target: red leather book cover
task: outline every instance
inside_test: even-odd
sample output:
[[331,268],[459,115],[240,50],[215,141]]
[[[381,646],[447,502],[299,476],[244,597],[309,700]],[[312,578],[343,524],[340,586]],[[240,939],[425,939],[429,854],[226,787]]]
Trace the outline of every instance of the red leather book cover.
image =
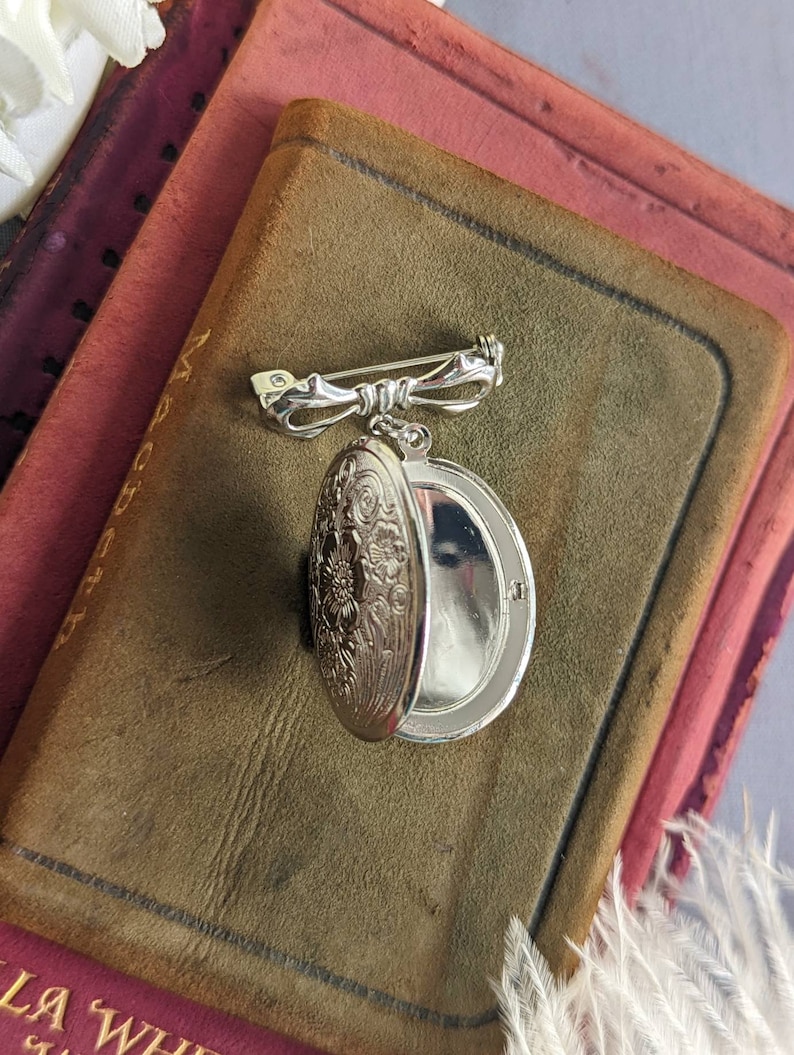
[[99,93],[80,132],[0,267],[0,485],[8,474],[143,221],[196,124],[235,47],[254,6],[253,0],[183,0],[160,7],[167,30],[165,43],[134,70],[117,69]]
[[[149,215],[0,500],[0,655],[4,732],[6,737],[64,616],[168,374],[265,154],[278,112],[289,99],[303,95],[330,96],[377,114],[587,216],[767,309],[794,332],[792,214],[465,27],[421,0],[401,0],[381,10],[360,0],[265,0],[190,143]],[[660,817],[672,815],[698,781],[719,730],[736,728],[731,709],[743,704],[747,671],[755,670],[767,646],[755,628],[778,617],[792,569],[786,556],[794,525],[791,410],[794,386],[791,381],[704,617],[695,651],[672,705],[671,715],[624,844],[628,880],[641,881],[658,838]]]

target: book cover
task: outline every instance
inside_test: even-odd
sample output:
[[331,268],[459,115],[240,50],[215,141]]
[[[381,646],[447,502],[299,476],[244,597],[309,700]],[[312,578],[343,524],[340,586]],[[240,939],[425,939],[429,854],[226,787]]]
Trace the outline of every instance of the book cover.
[[312,1055],[311,1049],[273,1033],[113,971],[70,950],[25,931],[5,926],[0,937],[0,1046],[4,1055],[88,1055],[99,1051],[106,1055]]
[[[368,116],[323,101],[290,105],[218,273],[156,411],[73,606],[2,763],[2,888],[6,919],[227,1011],[336,1051],[494,1051],[502,1044],[487,979],[500,969],[503,927],[513,912],[529,920],[552,963],[565,959],[564,934],[583,937],[687,657],[704,602],[775,409],[788,366],[788,339],[770,317],[566,211]],[[248,376],[276,361],[298,375],[464,345],[488,318],[508,349],[503,387],[475,413],[436,426],[434,450],[473,469],[501,494],[515,515],[535,563],[540,617],[532,666],[512,707],[472,739],[426,751],[402,742],[366,746],[345,733],[330,713],[305,633],[304,557],[317,487],[341,437],[296,444],[262,429]]]

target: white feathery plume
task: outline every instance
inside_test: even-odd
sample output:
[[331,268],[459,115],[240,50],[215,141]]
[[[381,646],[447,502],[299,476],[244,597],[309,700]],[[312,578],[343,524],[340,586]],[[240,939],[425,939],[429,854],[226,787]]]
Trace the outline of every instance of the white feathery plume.
[[784,910],[784,897],[794,891],[794,872],[775,863],[776,826],[772,818],[762,844],[748,820],[744,834],[736,838],[711,826],[700,816],[692,814],[669,825],[669,834],[681,838],[691,858],[689,878],[681,884],[672,874],[672,847],[669,835],[663,842],[652,874],[633,908],[622,889],[620,857],[616,860],[587,940],[581,948],[571,945],[580,962],[570,979],[555,979],[524,926],[515,918],[508,928],[502,981],[495,985],[506,1036],[506,1055],[794,1055],[794,936]]

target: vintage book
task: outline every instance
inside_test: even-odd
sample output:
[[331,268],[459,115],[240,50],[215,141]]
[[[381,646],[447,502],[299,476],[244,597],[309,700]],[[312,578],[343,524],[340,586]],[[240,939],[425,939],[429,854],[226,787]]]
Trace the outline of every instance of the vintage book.
[[100,1051],[105,1055],[298,1055],[310,1055],[310,1049],[281,1036],[118,973],[61,946],[24,931],[6,925],[0,937],[0,1050],[6,1055],[86,1055]]
[[232,0],[221,4],[208,0],[185,0],[161,5],[167,32],[165,43],[134,70],[117,69],[100,92],[77,137],[13,246],[0,264],[0,478],[2,485],[143,221],[206,104],[250,16],[254,0]]
[[[335,96],[378,113],[609,227],[762,306],[794,330],[791,214],[419,0],[400,0],[382,9],[359,0],[264,0],[226,76],[119,271],[113,289],[88,327],[71,371],[67,372],[0,500],[0,745],[5,743],[73,595],[176,356],[263,158],[280,108],[293,94]],[[626,877],[633,886],[642,881],[658,840],[661,820],[695,799],[708,809],[735,744],[736,713],[746,716],[752,689],[780,619],[780,599],[792,577],[786,551],[794,532],[791,462],[794,431],[787,426],[794,392],[790,383],[720,572],[623,845]]]
[[[500,967],[503,927],[512,912],[527,918],[554,964],[565,962],[564,935],[583,936],[691,647],[703,606],[779,400],[790,360],[787,335],[769,316],[576,216],[373,118],[324,101],[290,105],[215,280],[159,403],[84,580],[2,763],[0,879],[5,918],[131,973],[336,1052],[498,1051],[501,1041],[488,980]],[[246,379],[274,362],[300,374],[463,345],[487,320],[507,346],[506,384],[476,412],[436,426],[436,449],[480,474],[510,505],[535,561],[540,618],[532,666],[511,709],[480,735],[433,750],[398,742],[367,746],[345,733],[329,711],[305,631],[305,550],[318,484],[342,437],[330,434],[304,445],[263,430]]]
[[[790,315],[790,214],[450,19],[407,1],[382,11],[359,5],[287,2],[263,4],[242,54],[211,105],[216,130],[204,126],[146,221],[147,237],[136,244],[116,283],[117,296],[88,328],[82,364],[62,385],[47,428],[34,439],[31,461],[16,474],[16,486],[5,493],[0,529],[5,600],[0,617],[9,646],[3,661],[4,704],[23,698],[66,606],[145,423],[163,376],[206,284],[260,150],[259,125],[268,128],[291,87],[347,95],[353,102],[385,108],[400,122],[421,132],[423,120],[437,125],[443,105],[428,112],[399,87],[403,76],[415,81],[418,66],[433,66],[435,94],[454,112],[463,107],[470,122],[453,121],[439,131],[460,135],[459,150],[580,210],[764,305],[784,319]],[[736,712],[745,720],[761,664],[775,638],[791,577],[789,474],[776,472],[774,460],[749,509],[758,529],[741,535],[735,562],[727,568],[727,602],[713,608],[692,667],[700,676],[684,680],[623,846],[629,875],[639,882],[655,845],[660,815],[672,813],[684,802],[703,807],[716,792],[736,737]],[[127,978],[122,1003],[143,1019],[165,1022],[152,1011],[147,987]],[[23,932],[0,926],[10,964],[27,965]],[[60,961],[77,991],[81,958],[64,950]],[[162,326],[145,335],[141,292]],[[181,239],[179,297],[173,297],[175,234]],[[708,626],[730,629],[730,650],[708,635]],[[233,185],[222,152],[232,148],[239,164]],[[213,194],[216,224],[206,224],[202,200]],[[321,40],[328,50],[323,64],[308,61]],[[379,63],[378,79],[361,77],[371,57]],[[489,112],[494,115],[490,136],[475,135]],[[370,42],[391,40],[389,61]],[[724,237],[704,237],[715,224],[723,228]],[[223,125],[234,131],[230,141],[217,133]],[[28,634],[20,655],[19,630]]]

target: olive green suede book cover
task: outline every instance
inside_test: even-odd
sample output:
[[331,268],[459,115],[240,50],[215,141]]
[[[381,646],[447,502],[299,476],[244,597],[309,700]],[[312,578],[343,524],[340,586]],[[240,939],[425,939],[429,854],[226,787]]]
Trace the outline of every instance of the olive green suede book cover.
[[[702,607],[776,404],[789,351],[783,333],[767,315],[536,196],[367,115],[310,99],[288,106],[257,184],[1,768],[0,893],[3,916],[127,972],[341,1054],[497,1052],[502,1043],[489,979],[500,973],[503,931],[512,913],[526,919],[556,966],[566,962],[565,934],[582,939],[682,669]],[[504,716],[470,739],[439,746],[360,742],[344,731],[329,708],[308,637],[305,564],[315,499],[328,462],[358,431],[349,423],[305,444],[264,429],[248,376],[275,365],[301,376],[463,347],[490,331],[505,343],[504,384],[475,411],[451,420],[427,418],[437,456],[466,465],[497,491],[518,522],[534,564],[539,604],[535,649],[519,694]]]

